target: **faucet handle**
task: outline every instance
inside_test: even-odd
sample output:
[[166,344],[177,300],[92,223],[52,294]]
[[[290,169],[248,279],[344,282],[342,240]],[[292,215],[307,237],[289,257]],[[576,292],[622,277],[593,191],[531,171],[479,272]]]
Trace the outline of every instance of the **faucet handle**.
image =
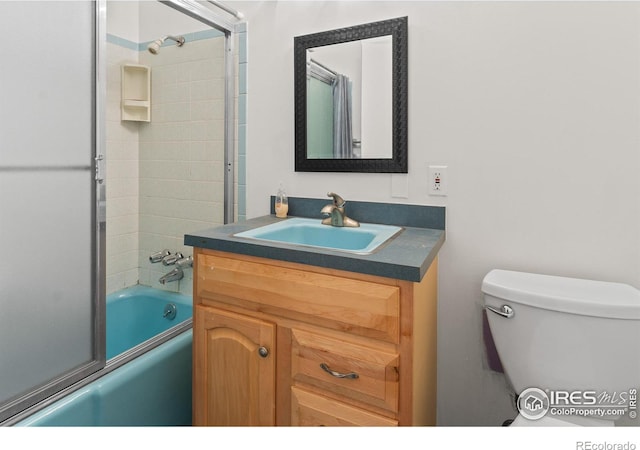
[[178,260],[175,264],[178,268],[182,269],[193,266],[193,260],[192,256],[188,256]]
[[170,255],[171,253],[168,249],[164,249],[164,250],[156,252],[149,256],[149,261],[152,263],[156,263],[160,262],[166,257]]
[[161,261],[164,266],[173,265],[178,261],[184,258],[183,254],[179,252],[176,253],[172,255],[169,255],[165,256]]
[[338,208],[343,208],[346,203],[346,202],[342,197],[335,193],[331,192],[330,191],[327,195],[328,197],[332,197],[334,205]]

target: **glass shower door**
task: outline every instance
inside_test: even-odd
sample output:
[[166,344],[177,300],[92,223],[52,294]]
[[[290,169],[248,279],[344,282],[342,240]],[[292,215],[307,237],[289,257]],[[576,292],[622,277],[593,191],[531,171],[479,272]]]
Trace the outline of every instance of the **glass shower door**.
[[0,28],[11,40],[0,47],[0,221],[0,414],[0,422],[104,366],[104,295],[98,292],[99,279],[97,267],[99,244],[94,161],[96,149],[96,3],[89,1],[50,1],[36,2],[0,1]]

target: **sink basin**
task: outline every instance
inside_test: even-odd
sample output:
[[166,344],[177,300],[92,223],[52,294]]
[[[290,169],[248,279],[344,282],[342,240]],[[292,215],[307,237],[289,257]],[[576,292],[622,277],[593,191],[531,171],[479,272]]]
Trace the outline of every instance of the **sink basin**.
[[361,227],[335,227],[321,224],[321,219],[291,218],[282,221],[235,234],[234,236],[259,240],[306,246],[336,250],[359,254],[370,254],[401,231],[402,227],[365,223],[361,223]]

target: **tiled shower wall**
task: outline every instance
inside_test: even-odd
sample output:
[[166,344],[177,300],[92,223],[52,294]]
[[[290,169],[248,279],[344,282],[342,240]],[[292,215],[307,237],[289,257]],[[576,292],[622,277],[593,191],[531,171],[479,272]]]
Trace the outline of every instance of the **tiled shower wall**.
[[[224,199],[224,37],[214,30],[184,35],[187,41],[180,49],[168,41],[155,56],[146,51],[146,43],[138,44],[110,35],[107,46],[108,73],[107,102],[107,294],[139,283],[162,289],[176,291],[190,295],[192,290],[192,269],[186,270],[183,280],[162,285],[157,280],[174,267],[149,263],[148,257],[153,252],[167,248],[172,252],[179,251],[188,256],[192,254],[192,248],[183,246],[183,234],[223,223]],[[151,122],[120,122],[120,66],[125,63],[137,63],[151,66]],[[242,58],[240,74],[241,84],[235,92],[246,100],[246,60],[246,33],[240,33],[243,47],[235,58],[236,63]],[[242,154],[234,188],[238,193],[238,179],[244,184],[244,138],[238,138],[235,151]],[[236,129],[245,135],[246,114],[236,108]],[[244,217],[244,189],[240,188],[240,198],[236,197],[236,216]],[[241,116],[242,127],[237,126]]]
[[194,41],[187,40],[183,47],[172,45],[162,48],[157,56],[142,51],[139,62],[152,67],[152,121],[140,125],[140,183],[139,250],[140,284],[191,294],[192,270],[186,270],[183,280],[162,285],[157,280],[172,268],[150,263],[148,258],[151,253],[166,248],[173,252],[179,251],[187,256],[192,254],[192,248],[183,246],[183,234],[223,224],[224,204],[225,82],[224,59],[224,36]]
[[128,62],[137,62],[139,50],[108,42],[107,47],[106,141],[106,218],[107,222],[106,233],[107,248],[106,255],[106,288],[108,293],[137,284],[139,279],[138,258],[139,225],[138,136],[139,123],[120,121],[121,73],[121,65]]

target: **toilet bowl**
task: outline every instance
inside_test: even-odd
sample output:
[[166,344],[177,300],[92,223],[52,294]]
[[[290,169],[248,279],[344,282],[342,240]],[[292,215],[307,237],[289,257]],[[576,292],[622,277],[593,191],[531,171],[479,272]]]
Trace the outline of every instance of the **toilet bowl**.
[[624,416],[633,418],[637,415],[636,395],[640,389],[640,291],[626,284],[559,277],[502,270],[493,270],[484,277],[482,289],[490,330],[507,379],[518,396],[519,415],[511,425],[554,426],[612,426],[617,419]]

